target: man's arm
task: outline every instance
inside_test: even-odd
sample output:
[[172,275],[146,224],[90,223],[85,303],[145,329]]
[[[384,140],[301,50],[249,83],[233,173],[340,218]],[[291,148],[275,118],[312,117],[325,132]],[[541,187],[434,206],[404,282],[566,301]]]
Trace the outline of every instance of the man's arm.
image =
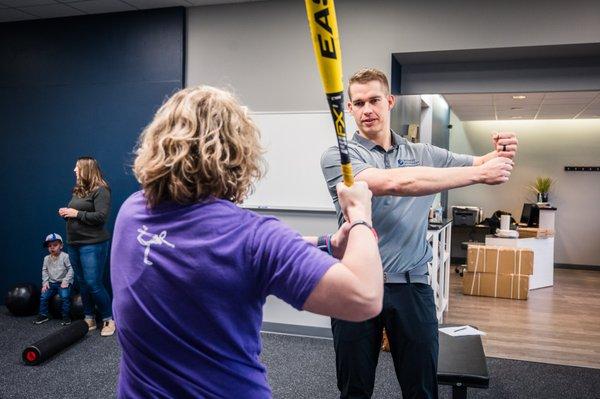
[[480,166],[484,164],[486,162],[494,158],[498,157],[498,152],[496,151],[492,151],[482,156],[474,156],[473,159],[473,166]]
[[492,138],[494,150],[482,156],[474,157],[473,162],[473,166],[480,166],[492,159],[498,157],[504,157],[512,159],[515,157],[518,145],[518,141],[514,132],[494,132]]
[[495,150],[485,155],[478,157],[473,157],[473,166],[440,168],[432,167],[412,167],[388,169],[369,168],[357,174],[356,180],[366,181],[374,195],[379,196],[389,195],[408,196],[421,196],[433,194],[446,190],[480,183],[492,185],[508,182],[513,165],[513,159],[517,151],[518,141],[514,132],[500,132],[493,134],[492,139]]
[[369,168],[359,173],[356,177],[356,181],[365,181],[375,196],[393,195],[398,196],[423,196],[437,193],[446,190],[481,183],[493,185],[508,181],[514,164],[509,158],[497,157],[479,166],[442,168],[428,167],[411,167],[388,169]]

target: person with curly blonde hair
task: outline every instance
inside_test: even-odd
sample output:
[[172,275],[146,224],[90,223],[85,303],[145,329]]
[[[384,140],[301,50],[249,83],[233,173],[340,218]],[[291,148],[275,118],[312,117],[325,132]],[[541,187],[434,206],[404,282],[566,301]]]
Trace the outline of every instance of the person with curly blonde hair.
[[143,189],[125,200],[116,220],[111,258],[114,310],[122,352],[117,397],[194,397],[271,398],[265,367],[260,363],[262,310],[267,296],[273,294],[299,309],[349,320],[365,320],[379,313],[382,305],[383,278],[376,237],[371,229],[370,192],[364,182],[351,187],[339,186],[340,205],[348,221],[324,246],[342,260],[314,247],[318,244],[316,236],[303,238],[275,218],[261,215],[239,207],[264,172],[259,130],[245,110],[229,92],[206,86],[182,89],[165,102],[139,138],[133,170]]

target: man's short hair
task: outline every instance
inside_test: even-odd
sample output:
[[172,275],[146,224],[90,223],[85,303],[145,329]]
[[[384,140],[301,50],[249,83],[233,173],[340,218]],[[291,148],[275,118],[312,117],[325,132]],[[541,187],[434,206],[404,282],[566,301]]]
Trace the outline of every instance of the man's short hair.
[[388,80],[385,74],[381,71],[377,69],[373,68],[362,68],[352,75],[349,80],[348,87],[348,97],[351,98],[350,88],[352,84],[356,83],[365,84],[372,81],[379,81],[382,85],[388,95],[389,95],[390,91]]

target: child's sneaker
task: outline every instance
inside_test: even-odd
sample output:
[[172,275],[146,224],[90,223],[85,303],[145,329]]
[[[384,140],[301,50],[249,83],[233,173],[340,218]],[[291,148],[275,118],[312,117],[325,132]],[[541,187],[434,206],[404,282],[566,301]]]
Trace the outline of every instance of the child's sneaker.
[[47,322],[48,320],[49,322],[49,318],[47,315],[43,315],[41,314],[37,316],[37,318],[32,322],[37,325]]
[[71,324],[71,319],[68,317],[63,317],[62,322],[61,320],[61,325],[63,326],[67,326]]
[[103,323],[103,327],[101,331],[101,336],[112,336],[114,333],[116,329],[114,320],[108,320]]
[[88,331],[95,330],[97,328],[96,323],[97,322],[93,319],[89,319],[88,318],[84,319],[88,326]]

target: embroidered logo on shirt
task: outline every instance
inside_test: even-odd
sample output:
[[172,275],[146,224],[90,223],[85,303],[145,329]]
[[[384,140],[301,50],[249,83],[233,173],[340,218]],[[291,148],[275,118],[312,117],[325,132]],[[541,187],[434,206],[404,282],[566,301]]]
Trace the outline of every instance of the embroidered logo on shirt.
[[137,230],[139,233],[137,237],[138,242],[142,245],[146,247],[144,251],[144,263],[147,265],[154,265],[148,258],[150,251],[151,245],[161,245],[165,244],[172,248],[176,246],[166,240],[167,232],[166,230],[157,235],[149,232],[147,226],[143,225],[142,228]]
[[414,159],[399,159],[398,162],[397,161],[399,167],[410,167],[419,166],[419,161],[418,161]]

